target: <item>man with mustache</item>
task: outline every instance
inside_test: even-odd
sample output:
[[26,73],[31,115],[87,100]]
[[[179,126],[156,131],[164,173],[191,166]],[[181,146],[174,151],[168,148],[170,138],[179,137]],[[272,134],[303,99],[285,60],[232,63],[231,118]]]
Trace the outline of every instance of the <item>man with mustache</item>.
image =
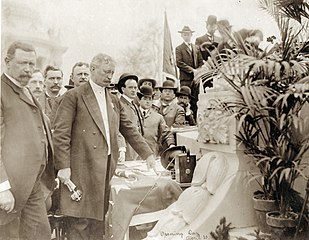
[[0,114],[1,146],[0,169],[0,239],[34,239],[47,240],[51,239],[51,234],[42,188],[42,183],[45,182],[50,191],[53,187],[54,180],[53,153],[53,148],[50,129],[39,104],[26,86],[32,75],[36,62],[36,53],[32,45],[21,42],[14,42],[9,47],[5,59],[6,69],[5,73],[1,75],[1,105]]
[[68,89],[68,90],[74,88],[74,87],[78,87],[83,84],[89,81],[90,75],[90,73],[89,64],[84,62],[76,62],[72,68],[72,72],[70,76],[69,84],[64,87]]
[[155,170],[155,158],[147,144],[128,114],[125,110],[123,105],[117,96],[111,94],[106,89],[109,85],[114,74],[115,68],[115,61],[107,54],[100,53],[92,58],[90,65],[90,81],[65,93],[57,111],[54,123],[54,131],[53,135],[55,150],[55,165],[58,172],[58,177],[61,183],[66,183],[70,180],[84,193],[79,202],[72,201],[68,188],[60,183],[60,213],[67,216],[66,219],[67,224],[66,237],[70,240],[96,240],[103,239],[105,219],[109,204],[110,188],[110,181],[115,172],[119,154],[118,139],[119,131],[144,160],[146,158],[147,165]]
[[45,113],[49,118],[51,123],[53,123],[54,118],[55,114],[55,107],[56,109],[58,105],[56,101],[56,100],[60,95],[60,91],[62,86],[63,78],[63,73],[61,69],[57,67],[49,65],[45,68],[45,69],[44,73],[46,90],[45,93]]

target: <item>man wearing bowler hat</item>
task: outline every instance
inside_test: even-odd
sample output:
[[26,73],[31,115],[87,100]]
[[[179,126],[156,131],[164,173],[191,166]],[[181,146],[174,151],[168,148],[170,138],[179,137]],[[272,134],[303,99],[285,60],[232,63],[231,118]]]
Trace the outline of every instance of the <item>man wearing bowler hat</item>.
[[178,99],[178,105],[182,107],[183,108],[185,112],[185,116],[186,124],[189,124],[189,126],[193,126],[196,125],[196,122],[193,115],[193,111],[190,108],[190,100],[194,98],[193,97],[191,94],[191,90],[189,87],[185,86],[182,86],[178,92],[176,92],[176,96]]
[[180,77],[179,75],[180,82],[180,86],[187,86],[191,87],[195,72],[198,70],[195,70],[203,65],[203,59],[200,51],[197,47],[197,46],[191,43],[192,33],[195,32],[191,30],[189,26],[184,26],[182,30],[177,32],[181,33],[181,37],[183,38],[184,42],[180,45],[176,47],[176,62],[177,66],[179,69]]
[[155,154],[158,157],[162,151],[171,146],[175,146],[175,139],[169,128],[166,123],[162,115],[152,109],[153,95],[153,91],[152,87],[148,86],[142,86],[140,90],[137,94],[139,99],[139,107],[143,117],[144,137],[147,143],[151,149]]
[[216,37],[214,34],[217,29],[217,17],[213,15],[209,15],[206,21],[206,25],[207,33],[204,35],[200,37],[196,38],[196,42],[195,43],[200,49],[202,56],[205,61],[207,61],[208,57],[210,56],[210,52],[214,50],[218,45],[221,41],[220,38]]
[[153,88],[151,89],[154,89],[156,85],[156,81],[155,79],[147,78],[142,78],[144,79],[140,79],[138,82],[138,89],[140,90],[142,86],[149,86]]
[[[138,86],[137,85],[138,81],[138,77],[136,75],[128,73],[125,73],[120,76],[117,87],[118,87],[118,90],[121,94],[120,101],[123,103],[124,109],[131,120],[138,129],[138,130],[142,135],[144,134],[143,130],[142,117],[135,102],[137,95]],[[134,150],[131,145],[127,142],[126,143],[126,147],[124,150],[123,148],[119,149],[120,153],[120,155],[123,155],[123,151],[125,151],[125,160],[135,160],[138,156],[138,155]],[[124,144],[120,144],[121,146]],[[121,138],[120,141],[121,143]]]
[[183,109],[183,108],[173,101],[175,98],[175,94],[177,91],[177,87],[174,86],[174,82],[170,80],[166,80],[165,82],[164,80],[162,87],[159,88],[161,92],[161,105],[159,113],[162,114],[166,122],[169,127],[181,127],[185,125],[185,113]]

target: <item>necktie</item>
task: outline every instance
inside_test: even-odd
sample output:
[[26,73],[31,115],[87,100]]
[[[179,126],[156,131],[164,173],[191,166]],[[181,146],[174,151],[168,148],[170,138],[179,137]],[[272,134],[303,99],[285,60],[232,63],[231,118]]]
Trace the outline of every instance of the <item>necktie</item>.
[[190,51],[192,51],[192,47],[191,43],[188,43],[188,47]]
[[169,104],[162,103],[163,109],[162,113],[163,111],[163,114],[166,114]]
[[140,131],[143,136],[144,134],[143,125],[141,117],[139,111],[133,101],[131,103],[133,106],[137,115],[139,123],[140,123]]

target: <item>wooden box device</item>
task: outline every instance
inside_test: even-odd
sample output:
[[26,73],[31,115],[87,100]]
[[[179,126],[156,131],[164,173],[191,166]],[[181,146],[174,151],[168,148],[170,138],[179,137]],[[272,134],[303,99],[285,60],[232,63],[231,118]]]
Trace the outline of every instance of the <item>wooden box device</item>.
[[175,177],[177,182],[180,183],[191,183],[193,175],[194,170],[196,165],[196,155],[190,155],[190,152],[188,151],[185,153],[184,153],[176,155],[175,160]]

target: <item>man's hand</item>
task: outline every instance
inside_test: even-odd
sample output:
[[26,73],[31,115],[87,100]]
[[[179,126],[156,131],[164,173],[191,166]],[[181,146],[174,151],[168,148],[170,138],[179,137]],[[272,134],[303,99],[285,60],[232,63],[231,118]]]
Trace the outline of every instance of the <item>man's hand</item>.
[[158,174],[158,173],[156,169],[156,166],[155,159],[154,155],[150,155],[146,160],[147,164],[148,171],[149,170],[152,168],[156,174],[157,176]]
[[65,168],[60,170],[59,169],[57,176],[62,183],[67,184],[70,179],[71,175],[71,169],[69,168]]
[[125,160],[125,152],[123,151],[119,151],[119,155],[118,162],[124,162]]
[[0,208],[8,213],[10,213],[14,208],[15,203],[15,199],[13,195],[10,190],[4,190],[6,191],[0,192]]

